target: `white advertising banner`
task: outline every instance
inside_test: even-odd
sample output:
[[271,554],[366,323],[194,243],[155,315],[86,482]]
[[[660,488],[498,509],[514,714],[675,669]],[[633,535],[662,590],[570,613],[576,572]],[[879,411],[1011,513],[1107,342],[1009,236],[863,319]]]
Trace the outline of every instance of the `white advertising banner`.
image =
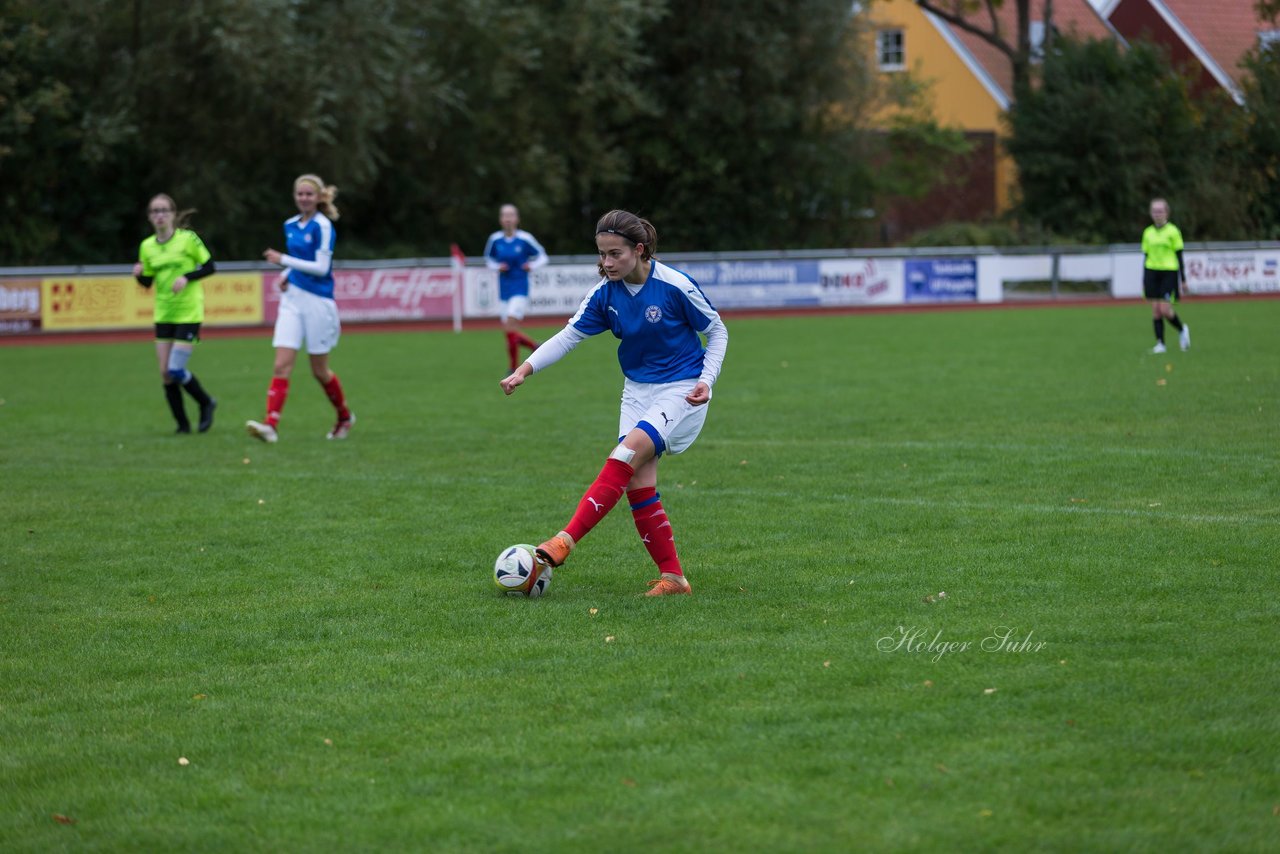
[[820,262],[820,305],[880,305],[901,304],[905,302],[905,279],[903,259],[854,259],[824,260]]
[[[901,304],[905,299],[904,266],[902,259],[840,259],[759,261],[674,261],[669,264],[694,278],[716,309],[732,310],[737,309]],[[585,296],[601,279],[594,264],[557,265],[553,263],[530,274],[530,301],[527,316],[572,316]],[[469,318],[494,317],[499,312],[497,274],[490,270],[471,267],[467,269],[464,315]]]
[[[582,300],[601,278],[594,264],[550,264],[531,272],[530,277],[529,300],[526,316],[555,316],[566,320],[576,312]],[[466,270],[464,316],[468,318],[497,317],[499,312],[498,273],[487,269],[471,267]]]
[[689,275],[696,281],[717,309],[812,307],[899,303],[904,300],[903,264],[900,259],[850,259],[754,261],[672,262],[673,266]]
[[1280,292],[1280,249],[1210,252],[1185,252],[1184,257],[1188,291],[1197,294],[1216,294],[1262,292]]

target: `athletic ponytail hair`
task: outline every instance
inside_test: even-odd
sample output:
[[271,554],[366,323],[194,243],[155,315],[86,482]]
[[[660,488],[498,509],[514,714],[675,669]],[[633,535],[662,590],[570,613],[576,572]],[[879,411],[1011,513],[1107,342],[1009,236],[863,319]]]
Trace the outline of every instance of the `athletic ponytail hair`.
[[[655,227],[647,220],[629,212],[615,209],[602,216],[598,221],[595,232],[597,236],[602,233],[615,234],[625,239],[633,245],[643,245],[641,256],[642,260],[649,260],[656,254],[657,235]],[[599,275],[604,276],[603,264],[598,263]]]
[[174,213],[174,220],[173,224],[175,231],[180,228],[184,229],[188,227],[189,220],[194,214],[198,212],[197,209],[188,209],[179,211],[175,201],[172,197],[164,193],[158,193],[151,198],[148,204],[148,209],[155,200],[164,200],[169,206]]
[[309,183],[316,188],[318,199],[317,207],[330,221],[337,221],[340,217],[340,213],[334,202],[339,190],[335,185],[326,185],[318,175],[308,173],[295,178],[294,187],[295,191],[300,183]]

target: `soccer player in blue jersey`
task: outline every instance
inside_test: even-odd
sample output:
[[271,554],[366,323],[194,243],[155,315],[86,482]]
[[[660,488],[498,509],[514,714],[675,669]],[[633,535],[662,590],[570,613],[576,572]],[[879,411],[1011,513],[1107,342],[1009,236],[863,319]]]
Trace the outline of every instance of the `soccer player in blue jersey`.
[[204,295],[201,280],[216,271],[210,252],[199,236],[185,226],[193,210],[178,211],[173,199],[164,193],[153,196],[148,205],[148,217],[155,233],[143,241],[139,248],[139,260],[133,267],[134,278],[144,287],[154,287],[155,297],[154,313],[156,352],[167,401],[180,434],[191,433],[191,427],[183,405],[182,390],[186,390],[199,405],[198,431],[204,433],[212,426],[217,401],[208,394],[187,366],[199,337],[204,315]]
[[347,406],[341,382],[329,366],[329,354],[337,344],[340,334],[340,322],[335,300],[332,261],[336,236],[333,224],[340,216],[334,202],[338,190],[312,173],[297,177],[294,184],[294,199],[299,213],[284,223],[286,254],[270,248],[262,253],[267,262],[288,268],[288,272],[279,282],[282,295],[272,341],[276,351],[272,380],[268,392],[265,422],[249,421],[245,425],[251,436],[272,444],[278,440],[278,426],[289,389],[289,378],[305,339],[312,371],[336,410],[338,422],[326,436],[330,439],[345,439],[356,419]]
[[571,551],[626,493],[639,534],[661,575],[650,583],[648,597],[692,592],[679,561],[670,524],[657,491],[658,462],[663,453],[679,454],[691,445],[703,427],[715,382],[727,350],[728,333],[718,314],[693,279],[654,258],[657,232],[648,221],[626,211],[614,210],[599,219],[595,237],[602,280],[585,298],[565,328],[545,343],[500,384],[508,396],[532,374],[553,364],[586,338],[607,331],[619,339],[618,358],[625,377],[617,444],[564,529],[537,548],[538,557],[551,566],[561,566]]
[[499,274],[500,315],[507,342],[510,370],[517,368],[519,348],[523,346],[531,350],[537,349],[538,344],[522,332],[519,323],[523,320],[528,303],[529,287],[529,272],[546,264],[548,259],[545,251],[532,234],[519,228],[519,212],[514,204],[506,204],[501,207],[499,220],[501,228],[489,236],[484,252],[486,265]]

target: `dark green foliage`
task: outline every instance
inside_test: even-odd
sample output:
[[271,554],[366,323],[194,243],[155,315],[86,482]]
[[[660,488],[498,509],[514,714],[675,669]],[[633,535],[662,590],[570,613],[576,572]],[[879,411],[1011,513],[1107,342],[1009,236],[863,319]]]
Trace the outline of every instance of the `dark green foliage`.
[[1011,137],[1007,145],[1017,164],[1022,192],[1021,213],[1026,220],[1050,231],[1087,242],[1132,241],[1144,225],[1148,200],[1159,195],[1170,199],[1179,226],[1191,240],[1256,238],[1260,227],[1256,213],[1257,167],[1248,144],[1251,115],[1219,92],[1192,99],[1186,79],[1171,71],[1164,53],[1142,41],[1124,49],[1114,42],[1061,40],[1045,60],[1041,87],[1023,97],[1009,114]]
[[1247,142],[1247,149],[1254,172],[1256,182],[1252,199],[1252,214],[1259,227],[1259,238],[1280,240],[1280,46],[1273,46],[1266,50],[1256,50],[1247,57],[1244,64],[1250,75],[1245,84],[1245,92],[1250,114]]
[[477,253],[503,201],[520,205],[526,223],[554,253],[590,251],[591,224],[609,207],[635,208],[657,221],[667,247],[708,249],[807,246],[846,242],[850,213],[870,206],[875,187],[863,112],[869,86],[848,2],[669,3],[664,0],[575,0],[518,5],[498,0],[323,2],[319,0],[209,0],[188,4],[132,0],[1,0],[0,175],[4,181],[4,220],[0,228],[0,264],[127,261],[148,229],[142,211],[148,196],[161,190],[200,212],[193,223],[220,258],[252,258],[279,238],[279,222],[293,211],[290,188],[295,175],[313,170],[340,187],[340,257],[443,254],[452,240]]
[[1011,226],[997,223],[954,222],[917,232],[905,244],[914,247],[992,246],[1008,246],[1022,244],[1024,241],[1016,229]]

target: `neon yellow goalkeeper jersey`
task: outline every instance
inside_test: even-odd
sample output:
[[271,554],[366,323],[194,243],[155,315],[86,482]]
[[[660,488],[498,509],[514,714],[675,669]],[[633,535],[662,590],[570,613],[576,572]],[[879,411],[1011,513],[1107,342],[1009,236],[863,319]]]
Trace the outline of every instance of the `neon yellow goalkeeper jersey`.
[[1146,256],[1145,263],[1147,269],[1163,271],[1178,271],[1179,267],[1176,253],[1184,248],[1183,239],[1179,228],[1171,223],[1167,223],[1159,229],[1150,224],[1145,230],[1142,237],[1142,250]]
[[181,292],[174,294],[172,284],[178,277],[200,269],[212,256],[196,232],[178,228],[168,240],[161,244],[154,235],[141,242],[139,253],[143,276],[154,277],[153,285],[155,300],[154,319],[156,323],[202,323],[204,315],[204,294],[201,280],[189,282]]

